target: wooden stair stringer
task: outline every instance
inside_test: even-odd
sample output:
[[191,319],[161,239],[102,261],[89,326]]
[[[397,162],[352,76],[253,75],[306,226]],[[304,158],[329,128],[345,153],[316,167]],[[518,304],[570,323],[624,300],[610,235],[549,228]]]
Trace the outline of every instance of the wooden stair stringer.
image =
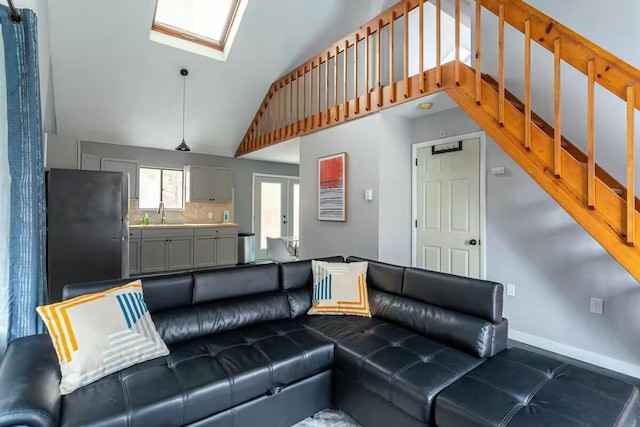
[[[561,206],[629,272],[636,280],[640,281],[640,246],[629,247],[624,240],[626,229],[625,218],[626,202],[600,179],[596,179],[596,210],[589,209],[586,202],[587,174],[586,168],[567,151],[562,148],[562,177],[558,178],[553,175],[553,139],[532,123],[532,149],[528,152],[524,147],[524,115],[512,104],[505,102],[505,124],[501,127],[496,118],[498,109],[498,93],[486,82],[482,80],[482,101],[480,106],[475,101],[475,71],[466,65],[461,65],[461,77],[459,86],[453,85],[447,89],[447,94],[471,117]],[[640,212],[636,211],[636,241],[640,243]]]

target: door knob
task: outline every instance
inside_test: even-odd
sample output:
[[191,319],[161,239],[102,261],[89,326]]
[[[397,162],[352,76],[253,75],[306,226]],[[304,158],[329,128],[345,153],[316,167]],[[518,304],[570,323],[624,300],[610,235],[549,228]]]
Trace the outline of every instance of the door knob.
[[470,245],[472,246],[476,246],[478,243],[476,239],[471,239],[469,242]]

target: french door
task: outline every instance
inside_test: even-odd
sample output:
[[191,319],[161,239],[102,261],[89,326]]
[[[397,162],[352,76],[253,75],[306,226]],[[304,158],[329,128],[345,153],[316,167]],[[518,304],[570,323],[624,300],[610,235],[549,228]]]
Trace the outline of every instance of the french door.
[[284,237],[288,239],[297,239],[299,232],[299,179],[295,177],[285,177],[265,175],[254,175],[253,225],[256,239],[256,259],[265,259],[267,254],[266,237],[277,238]]

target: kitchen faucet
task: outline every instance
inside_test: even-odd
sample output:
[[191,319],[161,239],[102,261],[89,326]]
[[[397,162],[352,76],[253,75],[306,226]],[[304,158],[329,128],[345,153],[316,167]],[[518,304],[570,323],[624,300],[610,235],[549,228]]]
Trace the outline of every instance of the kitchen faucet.
[[162,214],[161,218],[161,222],[164,226],[166,224],[165,213],[165,206],[163,201],[161,200],[159,203],[159,205],[157,213],[160,214],[160,213]]

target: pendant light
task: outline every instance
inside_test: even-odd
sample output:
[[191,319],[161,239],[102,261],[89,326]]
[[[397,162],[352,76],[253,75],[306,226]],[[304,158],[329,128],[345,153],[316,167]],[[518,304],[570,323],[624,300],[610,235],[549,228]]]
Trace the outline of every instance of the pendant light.
[[182,126],[182,142],[174,149],[177,151],[187,152],[191,151],[190,147],[186,144],[185,139],[185,116],[186,94],[186,77],[188,74],[188,69],[181,69],[180,73],[183,78],[183,104],[182,119],[183,117]]

